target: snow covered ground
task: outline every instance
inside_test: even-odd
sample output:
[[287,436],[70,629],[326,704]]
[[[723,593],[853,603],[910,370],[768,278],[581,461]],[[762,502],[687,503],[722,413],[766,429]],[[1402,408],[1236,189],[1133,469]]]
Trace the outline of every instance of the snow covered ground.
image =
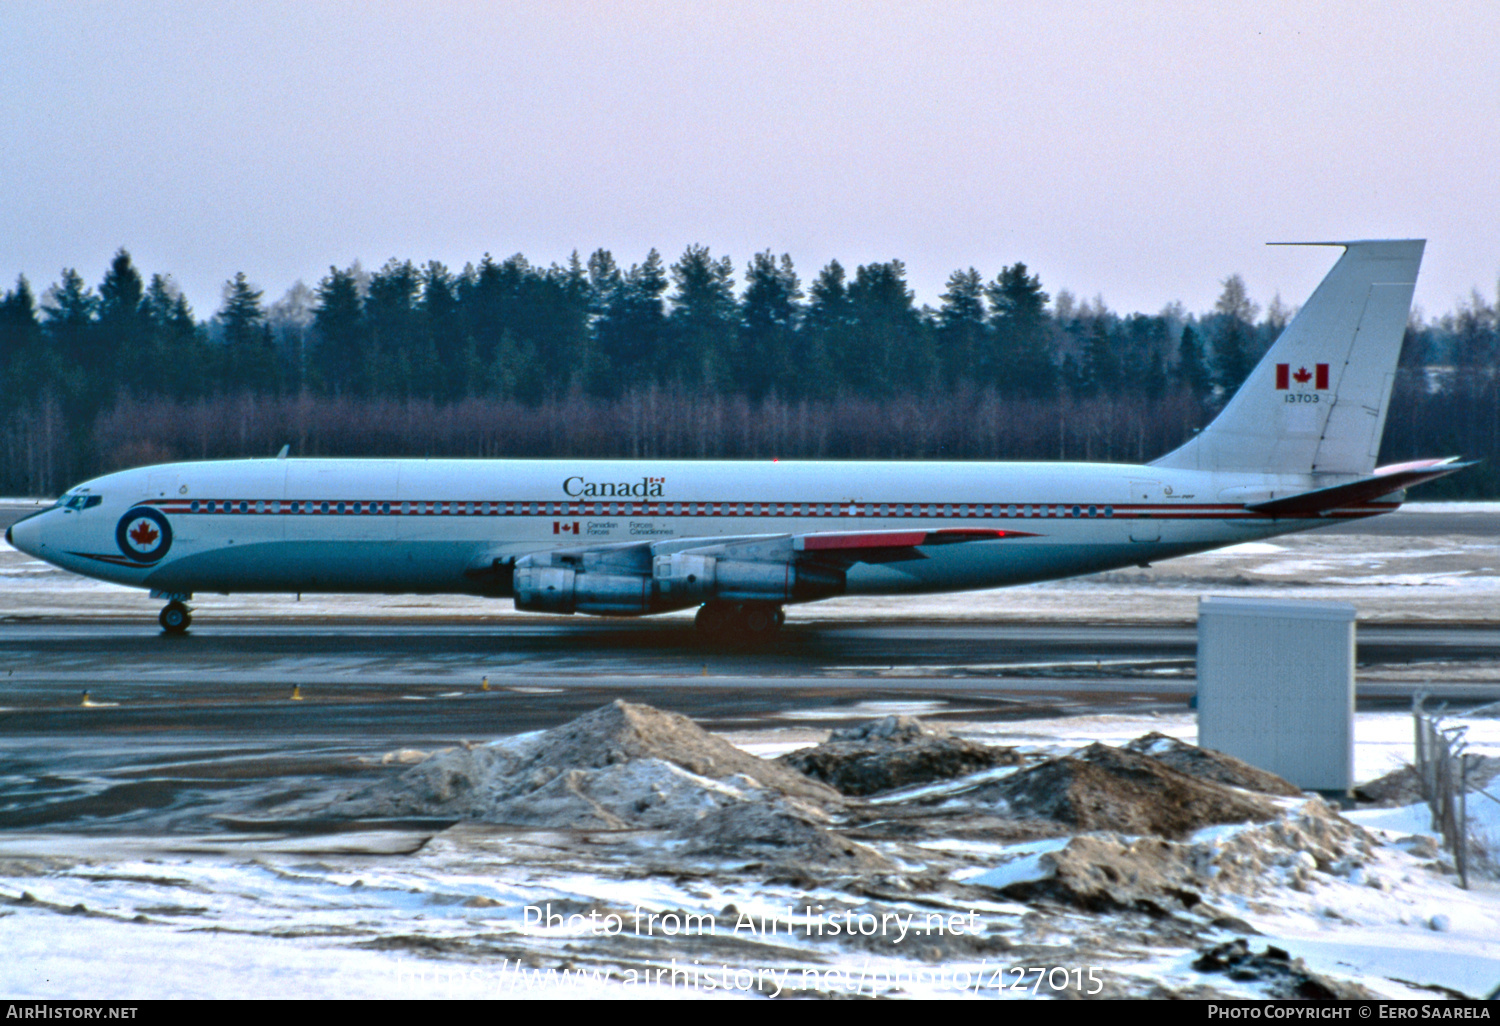
[[[843,990],[916,996],[1030,996],[1033,978],[1017,991],[1006,951],[1050,950],[1063,976],[1091,966],[1114,993],[1140,994],[1157,985],[1186,990],[1210,982],[1222,993],[1265,993],[1192,968],[1198,947],[1139,919],[1056,909],[1046,914],[975,885],[944,909],[929,895],[810,889],[805,881],[633,871],[643,860],[630,839],[598,833],[585,837],[469,824],[438,832],[407,828],[331,834],[84,838],[75,836],[0,834],[0,990],[12,998],[287,997],[466,997],[561,993],[625,996],[718,996],[759,988],[829,994]],[[1275,944],[1317,971],[1395,998],[1487,994],[1500,984],[1500,884],[1490,878],[1463,892],[1429,843],[1400,839],[1431,835],[1424,808],[1353,811],[1347,816],[1385,840],[1362,865],[1304,874],[1304,882],[1216,900],[1216,909],[1244,921],[1222,936],[1248,935],[1253,948]],[[1058,754],[1098,740],[1115,745],[1154,730],[1192,742],[1195,724],[1187,713],[1162,716],[1104,716],[980,725],[964,734],[987,742]],[[824,916],[838,912],[961,916],[994,941],[992,949],[938,949],[913,933],[906,948],[876,950],[805,935]],[[1363,780],[1398,766],[1410,756],[1411,722],[1405,714],[1373,713],[1357,718],[1358,769]],[[959,881],[1059,844],[966,838],[930,846]],[[716,916],[712,938],[667,933],[666,917],[642,934],[630,926],[634,914]],[[621,915],[622,935],[605,936],[585,919],[550,926],[539,920],[547,913]],[[1500,718],[1466,720],[1474,750],[1500,755]],[[1500,803],[1480,798],[1470,809],[1492,838],[1500,838]],[[785,747],[764,730],[738,739],[760,755]],[[1196,842],[1223,840],[1239,827],[1201,831]],[[696,982],[669,974],[697,969]]]

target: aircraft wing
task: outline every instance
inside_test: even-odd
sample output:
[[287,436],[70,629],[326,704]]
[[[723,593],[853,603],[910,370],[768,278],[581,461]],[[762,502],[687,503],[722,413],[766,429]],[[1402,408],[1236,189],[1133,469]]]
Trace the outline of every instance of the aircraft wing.
[[594,612],[605,615],[677,608],[717,599],[732,602],[766,602],[807,601],[842,593],[847,570],[855,564],[925,559],[924,548],[1030,536],[1027,532],[976,528],[844,531],[663,539],[595,545],[568,545],[513,557],[487,554],[465,574],[493,595],[513,591],[518,608],[554,612]]
[[1439,478],[1473,465],[1475,461],[1464,462],[1455,457],[1443,459],[1425,460],[1377,468],[1371,476],[1347,483],[1263,502],[1247,504],[1245,509],[1275,517],[1302,518],[1323,516],[1335,510],[1370,501],[1421,483]]

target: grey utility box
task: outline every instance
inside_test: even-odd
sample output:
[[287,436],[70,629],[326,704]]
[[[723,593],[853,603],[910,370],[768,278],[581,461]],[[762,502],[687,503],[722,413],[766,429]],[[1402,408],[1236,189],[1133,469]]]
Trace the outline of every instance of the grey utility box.
[[1233,756],[1309,790],[1347,792],[1353,785],[1353,732],[1355,645],[1355,608],[1350,604],[1205,597],[1199,603],[1197,664],[1199,745]]

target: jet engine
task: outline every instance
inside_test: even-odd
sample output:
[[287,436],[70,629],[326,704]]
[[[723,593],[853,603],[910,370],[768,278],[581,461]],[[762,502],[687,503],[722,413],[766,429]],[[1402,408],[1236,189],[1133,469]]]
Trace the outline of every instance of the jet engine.
[[567,565],[531,565],[524,559],[517,563],[514,574],[515,607],[519,610],[566,614],[577,612],[596,615],[633,616],[683,607],[692,603],[684,602],[673,605],[653,602],[652,579],[644,575],[582,571]]
[[515,605],[518,610],[566,614],[577,613],[611,616],[634,616],[680,609],[714,601],[742,603],[749,602],[776,604],[810,601],[842,593],[846,579],[843,570],[783,560],[731,559],[688,551],[652,557],[650,574],[633,572],[618,563],[573,559],[553,553],[522,557],[515,564],[513,580]]
[[737,560],[685,552],[656,556],[653,561],[653,577],[662,595],[684,600],[681,605],[711,601],[790,603],[811,601],[842,593],[846,584],[843,570],[790,561]]

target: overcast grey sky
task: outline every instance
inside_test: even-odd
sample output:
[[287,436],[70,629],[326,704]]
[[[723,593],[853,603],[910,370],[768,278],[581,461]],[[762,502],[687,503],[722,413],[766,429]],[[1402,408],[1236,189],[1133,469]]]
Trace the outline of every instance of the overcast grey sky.
[[1425,237],[1429,242],[1416,300],[1431,315],[1449,310],[1476,285],[1493,302],[1500,259],[1500,3],[1290,2],[1167,3],[887,2],[625,3],[29,2],[4,0],[0,27],[0,288],[24,271],[39,293],[71,265],[96,286],[114,250],[125,245],[144,273],[171,272],[204,318],[218,309],[221,283],[242,269],[274,301],[299,277],[313,286],[332,264],[439,259],[456,269],[487,252],[545,264],[604,246],[628,266],[655,245],[670,263],[692,242],[732,256],[740,274],[753,251],[790,252],[805,283],[832,257],[846,265],[902,258],[919,301],[936,306],[949,272],[973,265],[989,279],[1004,265],[1024,260],[1050,290],[1101,295],[1114,310],[1155,312],[1174,299],[1207,310],[1228,273],[1243,272],[1254,300],[1300,303],[1332,262],[1332,252],[1264,247],[1270,240]]

